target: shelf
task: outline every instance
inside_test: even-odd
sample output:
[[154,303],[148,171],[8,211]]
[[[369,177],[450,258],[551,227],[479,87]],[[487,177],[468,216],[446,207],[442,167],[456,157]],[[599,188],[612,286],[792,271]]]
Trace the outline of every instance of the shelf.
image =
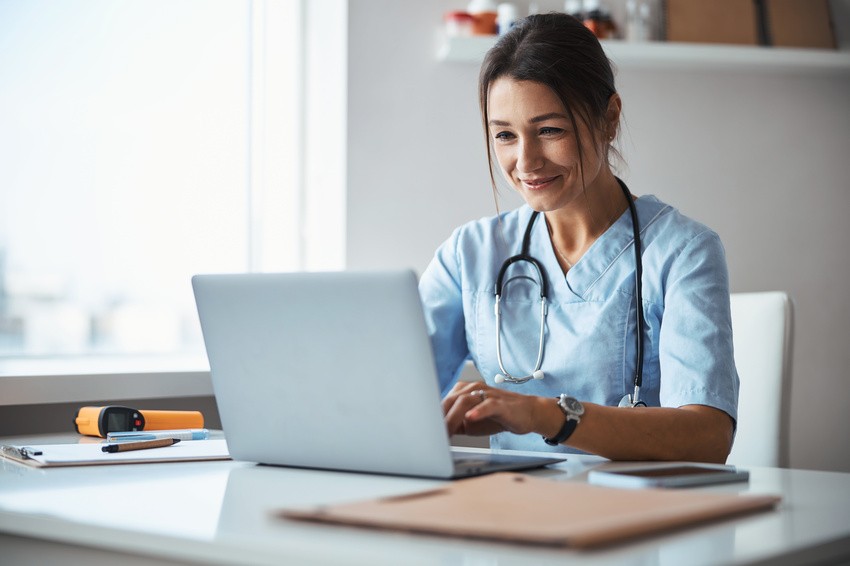
[[[655,42],[634,43],[615,40],[603,40],[602,44],[609,57],[619,69],[700,70],[764,72],[776,72],[850,74],[850,51],[837,51],[817,49],[799,49],[744,46]],[[496,38],[492,36],[444,38],[437,56],[441,61],[480,64],[486,52],[495,42]]]

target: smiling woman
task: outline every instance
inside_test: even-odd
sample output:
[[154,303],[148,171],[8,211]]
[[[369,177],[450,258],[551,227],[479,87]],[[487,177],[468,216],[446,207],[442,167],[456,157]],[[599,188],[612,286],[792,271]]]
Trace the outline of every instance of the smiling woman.
[[[728,277],[723,247],[715,233],[652,196],[635,197],[612,170],[610,158],[619,127],[622,103],[615,88],[612,69],[597,39],[575,17],[552,13],[523,19],[487,53],[479,77],[479,98],[494,191],[493,155],[503,176],[526,203],[521,208],[460,226],[437,251],[420,284],[443,392],[446,423],[450,434],[491,435],[492,447],[539,451],[590,452],[614,459],[637,460],[660,459],[723,462],[729,453],[737,411],[738,378],[732,354]],[[466,359],[471,359],[486,383],[457,383],[458,371]]]

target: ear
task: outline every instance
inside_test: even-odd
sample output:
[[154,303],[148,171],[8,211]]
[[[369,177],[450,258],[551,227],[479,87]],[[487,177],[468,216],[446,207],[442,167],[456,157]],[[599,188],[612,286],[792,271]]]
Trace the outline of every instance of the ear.
[[616,137],[619,125],[622,106],[622,101],[620,95],[614,92],[609,99],[608,106],[606,112],[606,126],[607,142],[611,142]]

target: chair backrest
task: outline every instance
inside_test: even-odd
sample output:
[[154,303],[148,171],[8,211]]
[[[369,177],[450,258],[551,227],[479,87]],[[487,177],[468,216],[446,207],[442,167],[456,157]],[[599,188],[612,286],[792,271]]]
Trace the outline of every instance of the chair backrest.
[[727,460],[728,464],[780,467],[788,467],[788,451],[791,362],[793,334],[793,311],[791,298],[783,292],[731,293],[731,312],[735,361],[740,379],[737,431],[732,451]]

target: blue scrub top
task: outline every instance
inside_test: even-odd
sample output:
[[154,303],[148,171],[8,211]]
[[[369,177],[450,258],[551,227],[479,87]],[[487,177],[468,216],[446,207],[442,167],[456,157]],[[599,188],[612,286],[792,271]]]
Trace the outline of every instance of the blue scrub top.
[[[455,383],[465,361],[470,358],[489,385],[527,394],[554,397],[565,393],[587,402],[616,406],[625,394],[633,392],[636,357],[635,267],[631,216],[626,210],[564,276],[556,258],[544,218],[539,217],[532,228],[529,253],[544,266],[549,288],[542,369],[547,377],[521,384],[494,384],[494,376],[500,371],[496,355],[495,282],[503,260],[520,252],[522,237],[533,210],[526,206],[495,216],[460,226],[440,248],[419,283],[442,392],[447,393]],[[739,383],[733,357],[728,275],[724,249],[717,234],[651,195],[635,200],[641,230],[643,271],[643,306],[646,322],[645,353],[641,399],[651,406],[677,407],[696,403],[721,409],[736,420]],[[534,369],[539,343],[539,286],[521,275],[537,276],[527,261],[509,267],[502,293],[502,357],[506,370],[515,376],[525,376]],[[565,446],[549,447],[537,433],[522,436],[504,432],[491,438],[492,448],[524,450],[577,452]]]

